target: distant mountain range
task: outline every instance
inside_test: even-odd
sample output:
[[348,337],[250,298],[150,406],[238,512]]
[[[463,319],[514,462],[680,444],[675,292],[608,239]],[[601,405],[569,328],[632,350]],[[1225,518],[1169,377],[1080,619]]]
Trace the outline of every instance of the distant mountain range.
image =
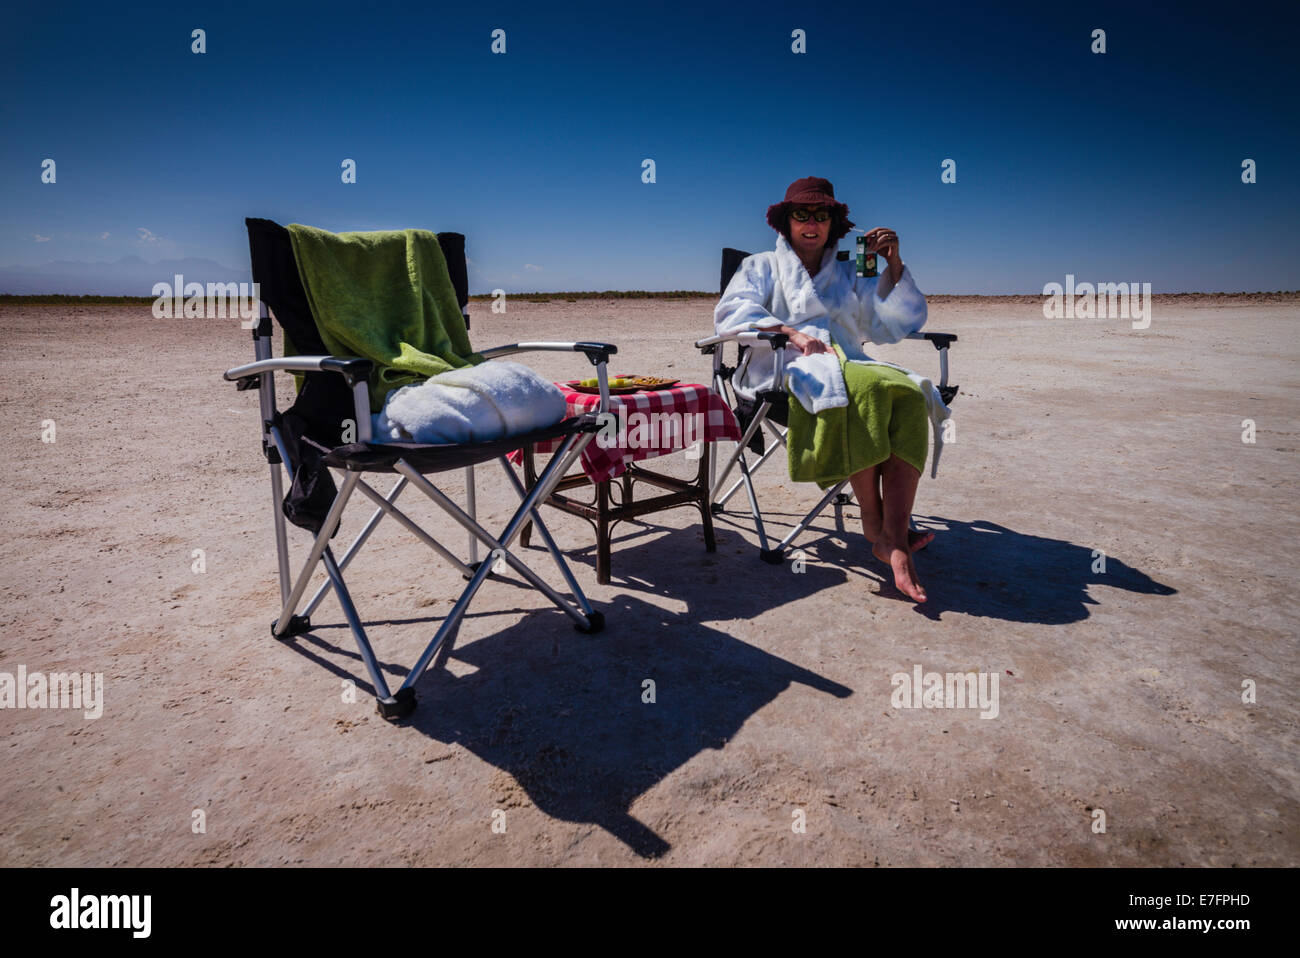
[[116,296],[151,296],[154,283],[165,282],[172,285],[175,274],[181,274],[186,282],[210,283],[251,282],[251,269],[232,268],[208,259],[186,258],[149,263],[137,256],[126,256],[114,262],[53,261],[39,266],[0,266],[0,294],[32,295],[41,294],[92,294]]

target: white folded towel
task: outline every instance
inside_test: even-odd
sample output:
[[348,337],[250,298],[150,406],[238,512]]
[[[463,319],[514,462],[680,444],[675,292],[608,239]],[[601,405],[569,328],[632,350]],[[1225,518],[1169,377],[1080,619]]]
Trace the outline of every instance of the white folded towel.
[[848,406],[847,388],[840,365],[839,357],[832,351],[798,356],[786,364],[786,383],[788,391],[798,399],[807,411],[815,415],[827,409]]
[[566,404],[562,391],[525,365],[503,360],[490,360],[472,367],[454,370],[433,377],[421,383],[406,386],[389,393],[383,411],[373,415],[374,442],[466,443],[490,441],[552,425],[565,418]]

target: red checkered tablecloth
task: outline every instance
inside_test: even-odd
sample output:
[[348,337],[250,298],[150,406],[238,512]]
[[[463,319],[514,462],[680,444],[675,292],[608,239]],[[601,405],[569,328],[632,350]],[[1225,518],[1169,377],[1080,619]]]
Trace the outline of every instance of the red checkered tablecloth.
[[[601,482],[620,476],[631,462],[661,456],[687,448],[697,441],[740,440],[742,433],[732,412],[713,390],[703,384],[679,384],[667,389],[647,390],[611,396],[611,414],[615,417],[605,435],[616,430],[615,441],[606,445],[601,432],[588,444],[581,456],[584,471],[593,482]],[[565,395],[569,417],[597,411],[600,395],[575,391],[568,383],[555,383]],[[535,451],[540,454],[554,452],[563,440],[552,440],[536,444]],[[509,454],[511,461],[519,465],[523,460],[522,449]]]

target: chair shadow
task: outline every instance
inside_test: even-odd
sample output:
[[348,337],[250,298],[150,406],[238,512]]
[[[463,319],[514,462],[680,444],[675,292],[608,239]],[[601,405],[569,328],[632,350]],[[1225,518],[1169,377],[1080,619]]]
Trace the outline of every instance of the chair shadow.
[[[612,540],[610,588],[658,596],[686,603],[690,614],[705,620],[754,618],[771,609],[819,593],[864,572],[849,563],[809,563],[796,573],[790,560],[776,566],[761,562],[752,527],[715,521],[716,553],[706,552],[703,533],[698,525],[684,529],[665,528],[640,519],[624,520]],[[572,565],[595,577],[595,545],[570,550],[565,556]],[[739,582],[751,588],[735,588]]]
[[[752,547],[737,536],[719,535],[719,553],[707,553],[697,529],[671,530],[647,526],[619,538],[612,585],[622,590],[611,601],[596,603],[608,622],[604,631],[590,636],[573,631],[571,620],[553,607],[530,609],[512,626],[480,638],[464,639],[465,630],[491,629],[490,619],[510,612],[470,613],[415,686],[420,707],[403,724],[445,744],[456,743],[511,776],[536,807],[554,819],[598,825],[646,859],[668,852],[669,842],[630,813],[634,800],[705,749],[722,749],[750,717],[796,682],[843,699],[853,690],[702,623],[709,620],[749,619],[782,604],[806,598],[844,580],[844,570],[822,565],[801,576],[761,562]],[[361,664],[345,623],[322,623],[290,645],[297,653],[374,695],[363,671],[338,665],[338,657]],[[444,617],[436,614],[425,617],[365,619],[364,623],[379,656],[384,626],[429,623],[431,636]],[[559,578],[547,553],[536,544],[517,553],[552,583]],[[565,555],[584,587],[594,577],[577,550]],[[738,590],[734,563],[742,563],[763,577]],[[687,603],[684,612],[671,611],[646,599],[663,596]],[[407,667],[379,660],[385,674],[403,677]],[[521,578],[503,576],[497,586],[505,584],[533,591]],[[647,679],[654,683],[654,703],[645,701]]]
[[478,670],[458,677],[446,668],[433,667],[416,685],[421,704],[407,724],[441,743],[455,742],[509,774],[541,811],[555,819],[598,825],[645,859],[661,856],[671,848],[667,841],[629,812],[634,800],[705,749],[722,749],[750,717],[796,682],[843,699],[853,690],[698,622],[695,613],[673,613],[625,593],[603,608],[609,622],[604,632],[589,637],[570,630],[567,618],[553,612],[535,612],[514,626],[451,650],[449,656]]

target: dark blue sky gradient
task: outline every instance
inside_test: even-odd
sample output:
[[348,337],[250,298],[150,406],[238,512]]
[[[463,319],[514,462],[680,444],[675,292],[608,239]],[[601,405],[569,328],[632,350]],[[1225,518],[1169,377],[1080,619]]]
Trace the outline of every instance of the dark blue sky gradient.
[[[246,268],[245,215],[339,230],[414,227],[467,233],[472,289],[716,289],[720,247],[772,248],[764,210],[799,175],[827,175],[860,227],[892,226],[922,289],[928,292],[1034,292],[1072,272],[1079,280],[1151,282],[1154,291],[1300,289],[1297,81],[1294,5],[931,4],[895,11],[887,4],[727,4],[469,4],[444,10],[408,4],[25,5],[10,12],[0,44],[0,265],[194,256]],[[1246,156],[1258,162],[1258,184],[1242,185],[1239,166]],[[792,55],[790,33],[798,26],[808,33],[808,54]],[[1089,53],[1093,27],[1107,30],[1107,54]],[[490,32],[507,30],[508,54],[490,54]],[[40,162],[57,160],[58,184],[40,184]],[[194,27],[207,30],[207,54],[188,52]],[[344,157],[358,161],[358,183],[339,182]],[[957,184],[940,183],[940,163],[957,160]],[[641,160],[656,160],[657,183],[641,183]]]

